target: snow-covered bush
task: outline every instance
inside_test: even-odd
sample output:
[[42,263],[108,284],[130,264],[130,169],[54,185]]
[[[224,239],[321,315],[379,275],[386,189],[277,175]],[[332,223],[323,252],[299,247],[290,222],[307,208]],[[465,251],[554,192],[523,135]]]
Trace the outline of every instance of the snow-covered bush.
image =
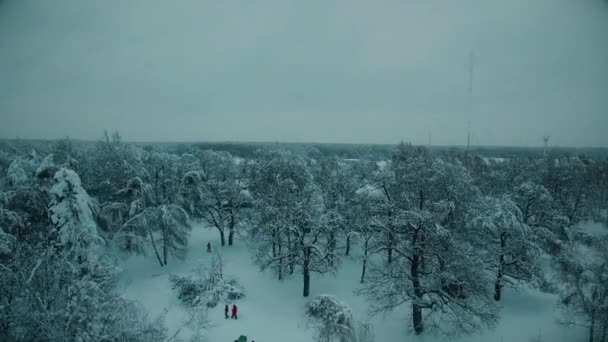
[[0,226],[0,260],[3,256],[7,256],[10,255],[13,249],[15,242],[15,238],[11,235],[4,232]]
[[245,296],[244,289],[237,281],[236,279],[222,279],[217,285],[207,292],[206,299],[206,306],[211,308],[216,306],[221,303],[232,302],[241,299]]
[[202,282],[196,280],[190,277],[184,277],[173,275],[170,276],[170,281],[172,288],[177,291],[177,295],[179,300],[186,306],[191,307],[199,305],[199,300],[203,291],[203,286]]
[[357,342],[374,342],[375,338],[373,327],[373,325],[367,322],[360,322],[357,329]]
[[210,266],[200,268],[196,277],[183,277],[174,275],[169,278],[173,289],[177,291],[178,297],[185,306],[192,307],[205,306],[211,308],[216,307],[219,303],[233,302],[245,297],[245,292],[243,286],[239,284],[237,280],[224,278],[223,273],[223,263],[220,256],[216,254]]
[[348,305],[336,297],[329,295],[319,295],[311,300],[306,306],[305,311],[307,316],[317,332],[317,341],[322,342],[331,342],[335,341],[344,342],[356,342],[356,332],[351,309]]

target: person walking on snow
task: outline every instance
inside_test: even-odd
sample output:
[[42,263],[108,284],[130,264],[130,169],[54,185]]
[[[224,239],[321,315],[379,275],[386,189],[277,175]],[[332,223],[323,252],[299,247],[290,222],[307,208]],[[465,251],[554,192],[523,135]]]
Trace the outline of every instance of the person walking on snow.
[[210,253],[211,251],[211,246],[210,242],[208,242],[207,247],[207,252]]
[[229,305],[227,304],[226,303],[224,311],[225,315],[225,319],[228,319],[229,317]]
[[234,304],[233,303],[232,310],[232,314],[231,318],[235,319],[239,319],[237,317],[237,310],[238,310],[236,305]]

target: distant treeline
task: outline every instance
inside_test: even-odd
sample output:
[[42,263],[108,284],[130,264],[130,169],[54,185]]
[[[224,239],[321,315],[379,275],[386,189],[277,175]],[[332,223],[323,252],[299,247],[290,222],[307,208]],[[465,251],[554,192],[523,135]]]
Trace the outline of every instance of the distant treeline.
[[[383,160],[389,158],[396,150],[397,144],[392,145],[386,144],[345,144],[323,143],[284,143],[278,142],[274,143],[256,142],[135,142],[134,145],[139,146],[149,151],[154,150],[177,154],[189,153],[194,150],[206,150],[223,151],[242,158],[252,158],[258,150],[268,147],[277,147],[295,152],[303,153],[310,157],[328,157],[333,156],[348,159],[358,159]],[[539,147],[500,146],[475,146],[469,147],[444,145],[446,146],[425,146],[435,152],[452,153],[467,151],[482,157],[511,159],[512,158],[532,158],[541,156],[545,153],[560,155],[585,156],[596,159],[608,158],[608,148],[596,147],[550,147],[546,149]],[[11,151],[19,154],[29,150],[44,151],[49,145],[49,140],[7,139],[0,139],[0,150]],[[94,143],[97,141],[71,140],[83,144]]]

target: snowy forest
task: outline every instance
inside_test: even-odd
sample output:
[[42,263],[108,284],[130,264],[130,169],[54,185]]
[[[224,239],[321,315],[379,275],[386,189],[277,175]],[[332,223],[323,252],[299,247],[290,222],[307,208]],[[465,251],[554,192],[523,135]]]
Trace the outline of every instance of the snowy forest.
[[[288,341],[357,342],[472,340],[477,336],[492,336],[485,341],[556,341],[550,330],[574,331],[562,341],[608,342],[608,160],[607,155],[555,149],[505,156],[461,148],[435,148],[405,144],[380,147],[342,146],[333,150],[302,144],[260,144],[231,150],[210,144],[138,144],[125,142],[118,133],[108,134],[93,142],[64,139],[53,141],[0,141],[0,341],[196,341],[231,342],[243,334],[258,342]],[[526,293],[549,299],[547,309],[551,326],[523,340],[493,331],[519,313],[507,309]],[[291,301],[289,312],[300,319],[293,329],[265,319],[263,313],[286,314],[273,306],[274,295],[278,302]],[[234,322],[219,312],[236,302],[242,315]],[[152,310],[161,301],[171,302],[170,306]]]

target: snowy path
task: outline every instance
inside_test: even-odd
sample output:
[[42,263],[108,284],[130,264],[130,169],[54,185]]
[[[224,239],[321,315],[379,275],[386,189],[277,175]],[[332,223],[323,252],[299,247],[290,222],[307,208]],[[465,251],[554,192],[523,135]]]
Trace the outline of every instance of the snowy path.
[[[222,251],[225,264],[225,275],[236,276],[246,289],[246,298],[238,302],[239,320],[224,320],[223,304],[211,310],[208,317],[212,326],[205,334],[210,342],[233,342],[241,333],[258,342],[313,342],[312,332],[306,329],[303,308],[307,300],[301,296],[302,286],[299,276],[280,282],[269,273],[262,273],[253,265],[247,248],[238,240],[234,247],[225,247]],[[185,262],[170,258],[168,267],[161,268],[153,257],[132,257],[121,265],[125,270],[122,278],[127,287],[127,296],[140,301],[153,317],[167,310],[167,323],[171,334],[183,325],[188,316],[170,287],[168,279],[170,274],[187,274],[198,265],[207,262],[211,256],[205,252],[205,244],[210,241],[215,249],[219,246],[219,237],[216,230],[198,226],[193,229],[188,256]],[[580,329],[567,328],[556,324],[552,316],[556,298],[552,295],[523,291],[516,292],[507,290],[505,293],[501,321],[496,330],[480,336],[474,336],[448,340],[452,342],[465,342],[514,341],[529,342],[540,333],[543,341],[568,342],[585,341],[584,336]],[[351,306],[357,319],[367,319],[367,305],[364,299],[356,296],[353,292],[357,287],[360,269],[358,263],[348,260],[337,275],[313,276],[311,283],[311,296],[322,294],[334,294]],[[436,342],[446,339],[430,336],[415,337],[408,333],[407,306],[388,314],[376,316],[371,319],[375,329],[376,342],[409,341]],[[186,337],[191,332],[184,328],[180,336]]]

